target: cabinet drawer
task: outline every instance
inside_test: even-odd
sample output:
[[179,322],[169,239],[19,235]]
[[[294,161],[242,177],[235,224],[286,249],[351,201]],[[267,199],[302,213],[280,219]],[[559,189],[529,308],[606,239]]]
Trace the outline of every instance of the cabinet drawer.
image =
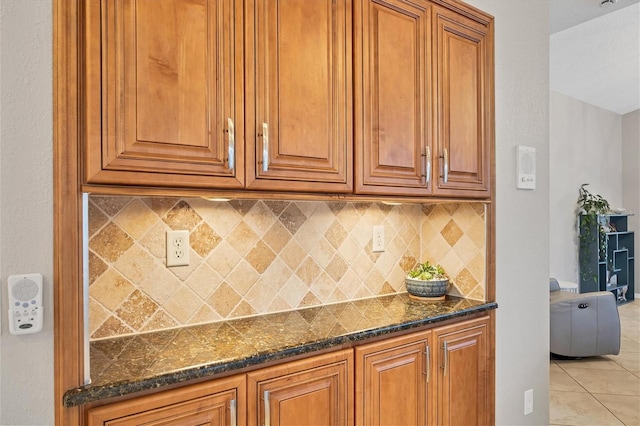
[[105,425],[122,426],[147,425],[179,425],[184,426],[217,425],[223,426],[240,425],[245,424],[245,400],[246,384],[244,374],[228,378],[213,380],[209,382],[193,385],[90,409],[87,413],[87,426]]

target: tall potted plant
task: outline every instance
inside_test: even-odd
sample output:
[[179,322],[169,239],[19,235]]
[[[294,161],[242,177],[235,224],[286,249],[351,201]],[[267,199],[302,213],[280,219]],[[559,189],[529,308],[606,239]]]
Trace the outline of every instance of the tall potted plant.
[[605,214],[610,211],[610,206],[607,200],[600,195],[590,193],[586,187],[590,184],[586,183],[581,185],[579,192],[578,204],[580,209],[581,214],[585,215],[594,216]]
[[[601,260],[606,257],[606,249],[605,232],[599,221],[599,217],[610,212],[610,206],[608,201],[599,194],[593,194],[585,187],[590,185],[586,183],[581,185],[579,192],[578,204],[579,210],[579,240],[581,249],[585,249],[596,237],[598,246],[598,254]],[[582,261],[581,267],[582,279],[584,281],[588,280],[590,272],[586,264],[586,256]],[[592,272],[594,281],[597,283],[598,279],[597,273]],[[599,232],[595,237],[592,233],[595,228]]]

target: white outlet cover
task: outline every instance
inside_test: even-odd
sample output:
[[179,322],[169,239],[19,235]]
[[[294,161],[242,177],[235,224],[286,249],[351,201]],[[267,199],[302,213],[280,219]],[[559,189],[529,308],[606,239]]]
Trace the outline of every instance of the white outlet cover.
[[167,231],[166,238],[166,267],[183,266],[188,266],[190,259],[189,253],[190,255],[189,230],[174,230],[170,231]]
[[384,225],[380,225],[376,226],[373,226],[372,245],[372,252],[384,252],[385,248],[384,247],[385,243],[384,230]]

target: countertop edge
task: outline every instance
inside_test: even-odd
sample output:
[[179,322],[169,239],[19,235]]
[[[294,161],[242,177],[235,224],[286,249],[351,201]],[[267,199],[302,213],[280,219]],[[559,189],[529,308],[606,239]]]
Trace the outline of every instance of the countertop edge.
[[274,361],[278,361],[299,355],[307,354],[334,347],[347,344],[353,345],[358,342],[385,335],[478,313],[497,309],[497,302],[487,302],[480,305],[459,310],[455,312],[423,318],[418,320],[388,325],[351,333],[292,347],[286,347],[281,350],[232,361],[199,365],[176,371],[170,372],[146,379],[101,385],[87,385],[70,389],[63,395],[63,406],[70,407],[82,405],[93,402],[164,387],[213,376],[224,373],[247,368]]

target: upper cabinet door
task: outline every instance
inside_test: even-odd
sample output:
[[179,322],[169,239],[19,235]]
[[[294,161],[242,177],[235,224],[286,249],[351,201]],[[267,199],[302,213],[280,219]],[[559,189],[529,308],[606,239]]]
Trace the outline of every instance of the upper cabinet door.
[[431,141],[432,129],[430,105],[431,93],[430,81],[431,63],[430,4],[426,1],[384,0],[357,0],[355,11],[354,59],[355,85],[355,171],[356,193],[405,195],[410,196],[431,194]]
[[296,191],[352,192],[352,63],[351,42],[352,8],[350,0],[246,0],[246,63],[247,189],[258,189]]
[[434,7],[435,72],[437,131],[436,175],[437,183],[433,193],[440,195],[479,197],[489,198],[491,189],[491,161],[493,142],[493,28],[491,18],[483,16],[473,19],[440,7]]
[[86,181],[91,184],[111,184],[159,186],[242,188],[244,183],[242,44],[235,44],[242,36],[242,7],[233,0],[105,0],[88,2],[87,27],[87,72]]

